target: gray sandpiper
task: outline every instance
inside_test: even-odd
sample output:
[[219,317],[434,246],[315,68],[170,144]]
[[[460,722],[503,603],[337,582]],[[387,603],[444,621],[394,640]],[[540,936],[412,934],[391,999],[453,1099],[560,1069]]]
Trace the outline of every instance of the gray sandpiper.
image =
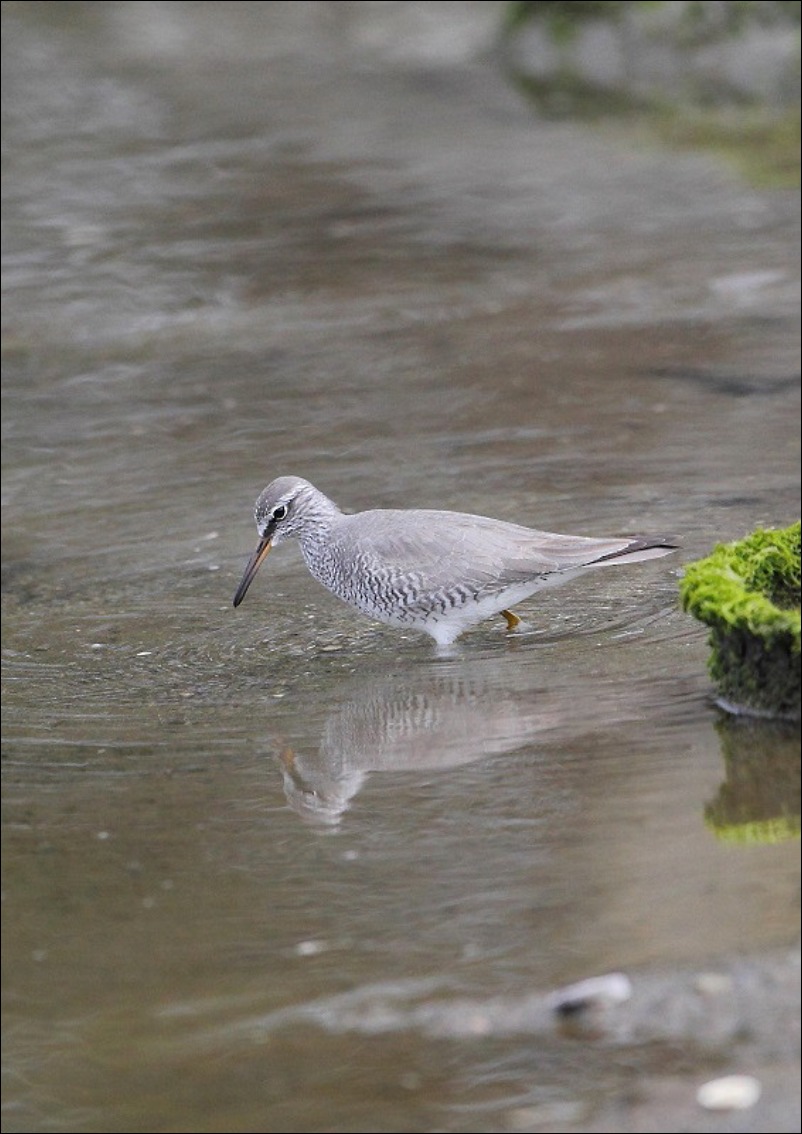
[[666,537],[591,538],[536,530],[491,517],[430,509],[375,509],[348,515],[308,481],[290,475],[273,480],[257,499],[254,512],[259,539],[232,602],[238,607],[272,546],[296,537],[309,572],[329,591],[367,616],[392,626],[426,632],[441,646],[448,645],[469,628],[494,615],[503,614],[511,631],[521,621],[509,608],[543,588],[558,585],[590,569],[616,563],[631,563],[663,556],[679,546]]

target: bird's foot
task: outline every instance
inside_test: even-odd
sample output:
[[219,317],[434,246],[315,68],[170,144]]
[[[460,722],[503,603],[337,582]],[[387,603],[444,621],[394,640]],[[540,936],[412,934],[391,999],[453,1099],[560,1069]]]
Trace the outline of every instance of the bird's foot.
[[521,624],[521,619],[516,614],[509,610],[505,609],[500,612],[507,622],[507,631],[510,632],[516,629]]

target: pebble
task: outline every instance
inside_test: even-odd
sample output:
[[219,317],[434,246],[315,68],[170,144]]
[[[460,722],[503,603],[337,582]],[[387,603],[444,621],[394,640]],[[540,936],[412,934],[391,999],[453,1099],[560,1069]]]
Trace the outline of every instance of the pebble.
[[587,979],[557,990],[549,998],[551,1009],[562,1015],[571,1015],[592,1007],[605,1007],[621,1004],[632,997],[632,985],[630,980],[624,973],[611,973]]
[[755,1105],[761,1094],[761,1084],[756,1078],[746,1075],[732,1075],[708,1081],[700,1087],[697,1093],[697,1102],[707,1110],[746,1110]]
[[717,996],[733,991],[733,980],[729,974],[714,972],[702,972],[697,974],[694,984],[696,991],[705,996]]
[[314,956],[326,951],[328,947],[325,941],[315,940],[306,940],[297,943],[295,947],[295,951],[298,956]]

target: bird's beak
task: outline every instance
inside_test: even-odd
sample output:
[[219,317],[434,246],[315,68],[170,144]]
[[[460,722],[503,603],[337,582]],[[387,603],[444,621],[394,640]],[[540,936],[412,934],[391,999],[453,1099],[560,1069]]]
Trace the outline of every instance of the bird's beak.
[[235,608],[242,602],[261,564],[271,550],[272,542],[272,534],[262,538],[249,560],[242,578],[233,600],[233,604]]

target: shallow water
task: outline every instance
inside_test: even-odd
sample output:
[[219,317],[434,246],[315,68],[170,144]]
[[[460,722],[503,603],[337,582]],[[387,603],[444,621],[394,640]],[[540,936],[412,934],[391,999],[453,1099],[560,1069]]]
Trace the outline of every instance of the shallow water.
[[[617,133],[539,122],[487,63],[426,69],[349,52],[331,28],[271,29],[265,6],[236,5],[210,29],[207,5],[85,6],[4,5],[4,655],[6,1131],[611,1129],[632,1077],[695,1084],[702,1073],[741,1061],[737,1039],[680,1047],[661,1034],[625,1048],[556,1037],[538,1021],[505,1027],[506,1006],[599,972],[706,968],[731,955],[760,958],[797,940],[799,844],[780,837],[799,823],[798,731],[733,731],[711,705],[704,630],[677,609],[677,573],[719,541],[798,517],[798,206],[793,194],[754,192],[704,158],[639,150]],[[291,547],[274,551],[238,611],[230,603],[254,537],[251,502],[270,478],[304,474],[345,507],[451,506],[574,533],[676,532],[684,547],[677,557],[594,575],[525,605],[522,633],[489,622],[440,654],[424,636],[400,634],[361,619],[317,587]],[[784,1051],[762,1069],[779,1084]],[[782,1109],[764,1129],[794,1128]]]

